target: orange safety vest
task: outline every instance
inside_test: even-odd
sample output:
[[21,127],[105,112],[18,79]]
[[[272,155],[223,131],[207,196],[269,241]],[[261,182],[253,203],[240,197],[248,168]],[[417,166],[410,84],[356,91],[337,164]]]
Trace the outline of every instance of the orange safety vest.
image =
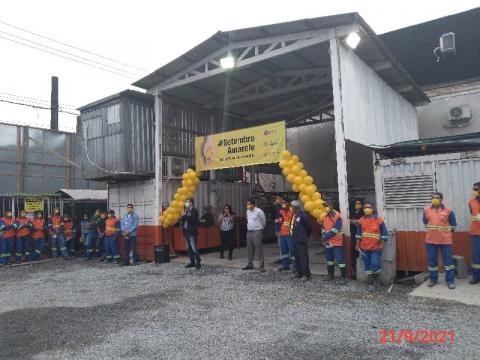
[[105,223],[106,225],[105,232],[105,236],[114,236],[117,231],[117,229],[116,225],[118,224],[119,220],[118,218],[114,217],[112,218],[107,218]]
[[476,198],[472,198],[469,203],[471,211],[471,218],[470,235],[480,235],[480,203],[479,199]]
[[287,209],[281,209],[280,212],[280,216],[277,220],[280,224],[280,229],[279,234],[282,236],[287,236],[292,234],[291,230],[292,226],[291,227],[294,214],[293,210]]
[[431,244],[452,244],[452,227],[449,222],[449,217],[452,211],[448,208],[444,206],[437,209],[431,206],[424,209],[424,213],[427,220],[426,229],[426,237],[425,242]]
[[53,229],[49,230],[52,235],[61,231],[62,221],[63,217],[59,215],[52,215],[51,217],[50,215],[51,224],[53,228]]
[[32,231],[32,235],[33,239],[43,239],[44,237],[44,230],[39,230],[43,228],[45,228],[45,219],[41,218],[43,219],[36,219],[32,220],[32,224],[33,226]]
[[[325,216],[322,222],[322,225],[324,229],[324,231],[329,232],[333,230],[336,223],[341,217],[340,213],[334,210],[334,214]],[[342,232],[340,228],[340,232],[328,240],[330,246],[343,246],[343,230]]]
[[[3,237],[6,238],[15,238],[15,228],[11,228],[13,229],[5,230],[3,233]],[[15,223],[15,219],[12,217],[10,218],[2,218],[3,223],[6,225],[12,225]]]
[[381,234],[380,227],[383,222],[383,218],[379,217],[370,216],[370,217],[363,216],[359,221],[361,227],[362,235],[360,240],[359,247],[362,250],[366,250],[368,251],[381,249],[383,246],[381,238]]
[[[20,228],[22,229],[16,231],[16,236],[18,237],[22,237],[29,236],[30,234],[30,228],[24,227]],[[17,221],[22,225],[27,225],[30,221],[30,219],[25,217],[25,218],[20,217]]]
[[73,227],[74,225],[72,221],[67,221],[69,222],[64,222],[64,234],[66,238],[72,238],[73,236]]

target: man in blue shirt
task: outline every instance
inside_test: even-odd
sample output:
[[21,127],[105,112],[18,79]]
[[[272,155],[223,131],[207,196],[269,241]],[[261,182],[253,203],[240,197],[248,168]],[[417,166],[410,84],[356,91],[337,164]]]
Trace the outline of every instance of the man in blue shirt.
[[137,235],[138,221],[138,215],[134,212],[132,204],[127,204],[127,214],[124,215],[121,221],[121,232],[124,238],[124,262],[120,266],[137,265],[136,246]]

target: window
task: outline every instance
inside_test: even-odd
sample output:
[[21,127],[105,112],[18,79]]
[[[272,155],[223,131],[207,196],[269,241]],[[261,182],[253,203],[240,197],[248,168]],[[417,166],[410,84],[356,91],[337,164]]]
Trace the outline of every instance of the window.
[[431,201],[432,193],[435,191],[434,186],[434,175],[430,174],[423,174],[425,175],[411,176],[402,176],[388,177],[384,178],[384,186],[385,206],[402,207],[418,207],[422,208]]

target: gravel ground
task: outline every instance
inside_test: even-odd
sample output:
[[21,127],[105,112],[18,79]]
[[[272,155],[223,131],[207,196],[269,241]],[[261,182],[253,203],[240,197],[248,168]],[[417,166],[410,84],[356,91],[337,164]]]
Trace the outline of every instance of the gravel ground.
[[[305,284],[289,279],[291,275],[276,272],[258,273],[229,268],[205,267],[200,270],[185,269],[179,264],[145,264],[134,267],[121,267],[79,261],[57,261],[0,270],[0,359],[268,359],[479,359],[480,308],[450,302],[413,298],[406,296],[411,289],[397,284],[389,294],[385,289],[371,294],[360,284],[351,281],[345,286],[324,282],[320,276]],[[379,341],[379,329],[454,329],[456,337],[454,344],[384,344]]]

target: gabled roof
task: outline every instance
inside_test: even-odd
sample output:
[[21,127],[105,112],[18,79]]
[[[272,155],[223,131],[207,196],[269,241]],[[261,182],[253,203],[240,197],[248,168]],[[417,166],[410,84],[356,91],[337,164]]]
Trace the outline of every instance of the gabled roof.
[[[480,7],[471,10],[422,23],[379,35],[381,39],[385,42],[396,58],[421,87],[476,78],[480,77]],[[439,63],[433,53],[434,49],[439,46],[439,39],[441,35],[450,32],[455,33],[456,55],[452,56],[441,57]]]
[[[203,42],[197,45],[182,55],[132,84],[147,90],[151,90],[157,85],[161,83],[201,60],[234,42],[247,42],[273,36],[280,36],[327,29],[356,24],[360,26],[365,36],[355,52],[367,63],[387,62],[392,65],[378,73],[390,86],[395,87],[409,88],[401,94],[414,105],[429,102],[428,98],[403,68],[395,59],[387,47],[358,13],[348,13],[337,15],[313,18],[222,32],[218,32]],[[319,56],[318,51],[304,52],[299,54],[301,59],[296,59],[297,63],[314,64],[318,67]],[[205,88],[201,86],[195,87],[191,86],[187,91],[183,91],[182,95],[194,93],[200,98],[202,89],[206,92],[210,90],[210,94],[214,95],[216,91],[211,91],[215,87]],[[265,61],[269,63],[264,66],[278,71],[287,70],[296,70],[292,68],[281,68],[287,61],[277,63]],[[249,76],[242,72],[242,79],[247,83],[252,83],[259,79],[254,76]],[[219,97],[224,95],[216,93]],[[202,98],[198,103],[202,104]],[[222,88],[217,85],[216,89]],[[287,65],[291,65],[290,61]]]

